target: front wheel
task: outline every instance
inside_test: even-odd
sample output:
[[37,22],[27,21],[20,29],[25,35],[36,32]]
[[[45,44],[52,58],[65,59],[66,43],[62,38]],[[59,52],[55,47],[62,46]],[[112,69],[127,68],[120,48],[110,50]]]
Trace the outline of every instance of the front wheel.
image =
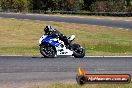
[[43,56],[47,58],[51,58],[55,57],[56,52],[55,51],[54,47],[49,44],[44,44],[40,46],[40,52]]
[[85,55],[85,49],[78,44],[74,44],[72,45],[73,49],[73,56],[76,58],[83,58]]

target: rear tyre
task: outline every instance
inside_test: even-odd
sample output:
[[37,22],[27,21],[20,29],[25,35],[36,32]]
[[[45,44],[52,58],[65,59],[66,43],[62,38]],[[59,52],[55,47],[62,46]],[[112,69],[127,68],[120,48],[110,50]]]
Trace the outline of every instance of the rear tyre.
[[40,52],[43,56],[47,58],[51,58],[55,57],[56,53],[55,49],[54,48],[54,47],[49,44],[44,44],[40,46]]
[[85,55],[85,49],[78,44],[73,44],[72,46],[73,52],[73,56],[76,58],[83,58]]

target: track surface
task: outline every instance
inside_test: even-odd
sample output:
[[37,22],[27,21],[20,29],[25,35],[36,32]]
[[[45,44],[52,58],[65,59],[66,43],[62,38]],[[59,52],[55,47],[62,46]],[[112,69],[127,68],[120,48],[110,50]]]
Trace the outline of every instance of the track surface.
[[0,59],[0,82],[7,81],[13,81],[17,82],[22,81],[37,81],[35,80],[42,81],[52,81],[71,80],[75,80],[75,78],[77,71],[78,66],[82,65],[81,66],[88,72],[86,73],[109,73],[107,74],[114,73],[119,73],[119,74],[123,73],[130,74],[132,75],[132,57],[86,57],[82,59],[80,58],[74,58],[70,57],[64,58],[50,58],[34,57],[10,56],[1,56]]
[[62,22],[74,23],[85,24],[91,24],[105,26],[112,27],[123,28],[132,29],[132,21],[115,20],[101,19],[88,18],[84,18],[70,17],[53,16],[36,15],[32,15],[20,14],[4,14],[0,13],[0,17],[10,18],[25,19],[37,20],[46,21]]
[[[71,80],[75,80],[76,73],[77,67],[81,65],[83,67],[84,67],[88,74],[89,73],[122,73],[131,74],[132,76],[132,57],[116,57],[118,58],[111,57],[107,57],[103,58],[99,57],[91,57],[80,59],[79,57],[78,59],[72,58],[51,58],[31,57],[21,57],[5,56],[1,56],[0,59],[0,82],[9,81],[13,81],[17,82],[22,81],[36,81],[34,80],[41,81],[53,81]],[[25,19],[39,20],[46,21],[65,22],[72,23],[87,24],[91,24],[105,26],[113,27],[124,28],[132,29],[132,21],[113,20],[101,19],[84,18],[80,18],[72,17],[74,18],[69,17],[49,16],[31,15],[17,14],[0,14],[0,17],[10,18]]]

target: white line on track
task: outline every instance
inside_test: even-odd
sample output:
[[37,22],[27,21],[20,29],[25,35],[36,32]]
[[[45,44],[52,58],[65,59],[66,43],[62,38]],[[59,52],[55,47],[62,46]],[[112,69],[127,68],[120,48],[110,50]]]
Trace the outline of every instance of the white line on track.
[[87,57],[132,57],[132,56],[84,56]]
[[[84,56],[87,57],[132,57],[132,56]],[[27,56],[21,55],[0,55],[1,56],[22,56],[26,57]],[[43,57],[41,56],[30,56],[33,57]],[[29,55],[28,57],[30,57]]]

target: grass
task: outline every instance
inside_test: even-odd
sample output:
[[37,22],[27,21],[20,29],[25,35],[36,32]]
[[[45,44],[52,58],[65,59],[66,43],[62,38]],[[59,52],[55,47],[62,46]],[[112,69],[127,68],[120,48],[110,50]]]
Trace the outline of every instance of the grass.
[[73,83],[74,84],[68,83],[53,83],[55,84],[48,85],[44,86],[46,85],[38,85],[30,87],[31,88],[132,88],[132,84],[88,84],[81,86],[77,84]]
[[125,29],[121,29],[115,28],[105,27],[93,25],[82,24],[66,23],[51,22],[34,20],[24,20],[18,19],[0,18],[0,55],[32,55],[36,56],[40,55],[39,50],[38,41],[39,37],[43,34],[43,30],[44,26],[48,25],[52,25],[55,28],[62,32],[63,34],[68,35],[72,35],[72,34],[76,35],[76,37],[75,42],[81,44],[86,50],[86,54],[89,55],[117,55],[132,55],[132,30]]

